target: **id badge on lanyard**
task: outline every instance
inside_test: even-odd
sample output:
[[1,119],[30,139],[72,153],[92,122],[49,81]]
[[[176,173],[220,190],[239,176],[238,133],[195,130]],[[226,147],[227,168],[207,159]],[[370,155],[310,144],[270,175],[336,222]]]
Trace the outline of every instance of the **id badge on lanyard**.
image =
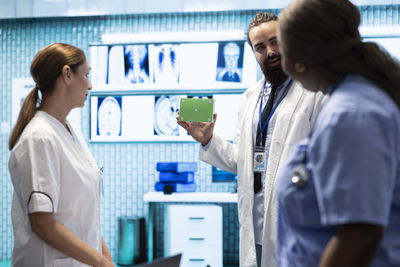
[[264,172],[266,169],[266,158],[265,147],[261,146],[256,146],[254,149],[253,167],[253,171],[256,172]]
[[[253,165],[253,171],[258,173],[267,171],[266,170],[266,156],[265,147],[260,142],[260,146],[255,146],[254,150]],[[285,88],[283,93],[268,117],[261,131],[261,137],[263,131],[266,130],[269,121],[280,103],[286,95],[291,84],[293,80],[291,78]],[[262,103],[261,101],[260,108],[260,116],[259,116],[261,119],[261,111]],[[264,83],[263,93],[264,93],[265,85]],[[260,121],[260,125],[261,127],[261,123]]]

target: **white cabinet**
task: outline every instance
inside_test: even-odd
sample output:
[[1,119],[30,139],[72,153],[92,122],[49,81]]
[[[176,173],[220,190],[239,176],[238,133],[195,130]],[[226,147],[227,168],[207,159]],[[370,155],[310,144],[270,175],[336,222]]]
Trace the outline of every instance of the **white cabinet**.
[[182,258],[180,267],[223,267],[223,248],[222,219],[222,207],[215,205],[172,205],[165,205],[165,212],[164,217],[165,221],[164,228],[164,252],[165,256],[182,253]]

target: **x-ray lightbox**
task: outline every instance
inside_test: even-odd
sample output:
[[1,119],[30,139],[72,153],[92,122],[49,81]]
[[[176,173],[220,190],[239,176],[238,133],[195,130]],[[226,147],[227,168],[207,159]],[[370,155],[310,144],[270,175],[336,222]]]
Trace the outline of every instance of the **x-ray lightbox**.
[[243,41],[231,41],[227,42],[178,43],[146,44],[91,45],[90,50],[90,62],[92,69],[92,82],[94,91],[116,90],[155,89],[174,86],[178,89],[182,87],[189,89],[193,87],[207,89],[215,87],[219,88],[247,88],[256,82],[257,76],[257,63],[249,45]]
[[[189,96],[185,95],[90,95],[90,140],[96,142],[115,142],[138,141],[194,141],[192,137],[181,127],[177,123],[176,118],[179,107],[180,98]],[[203,96],[214,98],[215,104],[215,110],[218,115],[218,119],[214,128],[215,133],[228,140],[232,140],[235,122],[240,95],[217,94],[212,96]]]

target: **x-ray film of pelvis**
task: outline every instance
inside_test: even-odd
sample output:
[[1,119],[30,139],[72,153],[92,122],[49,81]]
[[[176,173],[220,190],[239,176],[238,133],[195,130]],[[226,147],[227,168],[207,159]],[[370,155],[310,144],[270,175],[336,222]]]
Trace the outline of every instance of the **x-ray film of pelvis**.
[[[122,114],[120,105],[115,97],[109,96],[105,98],[99,97],[98,118],[98,136],[121,136],[121,118],[122,120],[121,112]],[[117,97],[120,101],[120,97]]]
[[179,111],[179,103],[181,96],[162,96],[156,99],[154,110],[154,134],[157,135],[175,136],[179,136],[179,126],[176,121],[177,112]]

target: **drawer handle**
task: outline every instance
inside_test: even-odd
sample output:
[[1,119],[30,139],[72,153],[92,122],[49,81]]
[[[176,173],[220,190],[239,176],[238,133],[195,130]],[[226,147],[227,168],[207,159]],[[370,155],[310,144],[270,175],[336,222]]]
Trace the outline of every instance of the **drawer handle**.
[[203,220],[206,218],[202,217],[189,217],[189,220]]
[[204,238],[194,238],[190,237],[189,240],[194,241],[202,241],[206,239]]
[[192,259],[189,259],[189,261],[197,261],[195,262],[205,261],[205,259],[197,258],[199,259],[193,258],[195,259],[190,258]]

